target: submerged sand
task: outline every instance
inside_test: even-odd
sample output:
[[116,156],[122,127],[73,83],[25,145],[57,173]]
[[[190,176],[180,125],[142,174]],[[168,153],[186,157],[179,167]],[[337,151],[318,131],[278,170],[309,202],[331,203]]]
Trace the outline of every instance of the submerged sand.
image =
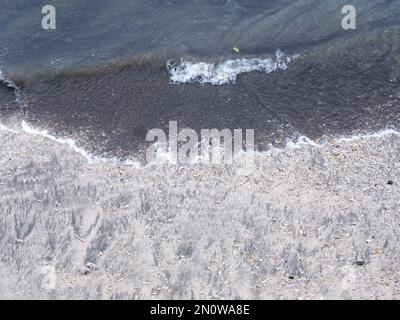
[[[88,163],[84,157],[69,147],[38,135],[0,131],[0,298],[25,299],[226,299],[336,299],[398,299],[400,292],[400,136],[390,133],[350,141],[330,140],[322,147],[305,145],[283,150],[274,149],[257,157],[255,170],[248,175],[239,175],[234,167],[166,166],[154,165],[143,168],[107,163]],[[56,282],[50,284],[48,276],[54,268]]]

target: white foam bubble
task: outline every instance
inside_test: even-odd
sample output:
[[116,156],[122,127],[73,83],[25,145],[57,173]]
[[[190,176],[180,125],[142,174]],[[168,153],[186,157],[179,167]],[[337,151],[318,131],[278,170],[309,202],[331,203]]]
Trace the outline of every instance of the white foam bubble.
[[286,56],[282,51],[277,50],[275,59],[269,58],[265,59],[257,58],[248,59],[244,58],[228,60],[220,64],[215,64],[200,62],[183,61],[179,64],[168,64],[167,68],[170,74],[171,83],[192,83],[197,82],[203,84],[221,85],[235,82],[239,74],[254,72],[264,72],[269,73],[281,70],[287,70],[288,64],[298,56]]

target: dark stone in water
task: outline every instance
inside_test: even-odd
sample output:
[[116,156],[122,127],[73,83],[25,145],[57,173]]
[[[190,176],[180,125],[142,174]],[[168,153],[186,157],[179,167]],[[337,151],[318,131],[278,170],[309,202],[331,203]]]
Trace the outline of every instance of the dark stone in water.
[[386,183],[389,185],[393,185],[394,183],[394,181],[390,180]]

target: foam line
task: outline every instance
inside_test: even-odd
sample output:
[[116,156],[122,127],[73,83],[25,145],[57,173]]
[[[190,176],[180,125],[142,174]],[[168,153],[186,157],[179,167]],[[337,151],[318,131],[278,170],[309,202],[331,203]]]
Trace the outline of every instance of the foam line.
[[77,153],[81,155],[87,160],[89,164],[101,163],[105,163],[112,162],[118,164],[128,165],[135,166],[139,164],[134,161],[130,160],[126,160],[122,162],[114,158],[109,158],[97,156],[92,155],[83,148],[78,146],[74,140],[70,138],[63,138],[57,137],[49,133],[48,130],[39,130],[33,127],[23,120],[21,125],[23,132],[32,135],[38,135],[46,138],[59,144],[66,145],[72,149]]
[[393,129],[385,129],[374,133],[355,135],[354,135],[350,137],[343,137],[335,139],[335,141],[340,142],[352,142],[360,140],[376,139],[384,137],[388,135],[392,135],[399,136],[400,138],[400,132]]
[[[142,166],[138,162],[130,159],[123,161],[121,161],[116,158],[112,158],[97,156],[91,154],[83,148],[78,146],[74,140],[70,138],[63,138],[57,137],[49,133],[48,130],[44,130],[36,129],[26,122],[22,120],[21,130],[14,129],[6,126],[0,122],[0,131],[16,134],[23,132],[30,135],[38,135],[62,145],[66,145],[77,153],[81,155],[87,160],[89,164],[102,163],[112,163],[122,165],[134,166],[138,168]],[[361,140],[376,139],[382,138],[389,135],[400,137],[400,132],[393,129],[386,129],[373,133],[362,134],[346,137],[340,137],[329,139],[330,141],[334,141],[338,143],[349,143]],[[282,149],[277,149],[283,151],[287,150],[300,149],[307,146],[315,148],[323,148],[329,141],[318,143],[305,136],[301,136],[296,140],[286,139],[286,146]],[[164,159],[168,159],[170,155],[167,151],[163,152],[158,151],[157,160]],[[261,155],[270,152],[270,150],[261,152],[254,151],[253,155]]]

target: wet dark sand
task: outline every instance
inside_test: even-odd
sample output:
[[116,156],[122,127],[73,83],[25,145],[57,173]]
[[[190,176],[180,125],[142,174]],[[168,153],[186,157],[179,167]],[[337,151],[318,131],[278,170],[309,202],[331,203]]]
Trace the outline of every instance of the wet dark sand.
[[9,88],[8,88],[6,84],[0,80],[0,116],[6,116],[18,109],[19,109],[18,103],[14,100],[16,100],[15,91]]
[[26,105],[25,118],[36,125],[61,135],[71,136],[87,146],[95,153],[113,153],[123,157],[144,148],[146,132],[154,127],[167,130],[169,121],[178,121],[179,128],[187,127],[197,130],[230,128],[255,129],[257,147],[263,150],[269,143],[281,145],[288,136],[305,135],[313,139],[326,135],[351,134],[378,130],[389,126],[398,127],[400,120],[400,75],[399,70],[400,34],[394,32],[384,33],[378,32],[372,37],[347,40],[345,50],[334,42],[304,53],[289,65],[288,70],[269,74],[255,73],[241,75],[235,84],[217,86],[194,84],[171,85],[165,65],[166,60],[113,68],[108,71],[91,74],[71,76],[58,76],[31,81],[25,84],[22,91]]

